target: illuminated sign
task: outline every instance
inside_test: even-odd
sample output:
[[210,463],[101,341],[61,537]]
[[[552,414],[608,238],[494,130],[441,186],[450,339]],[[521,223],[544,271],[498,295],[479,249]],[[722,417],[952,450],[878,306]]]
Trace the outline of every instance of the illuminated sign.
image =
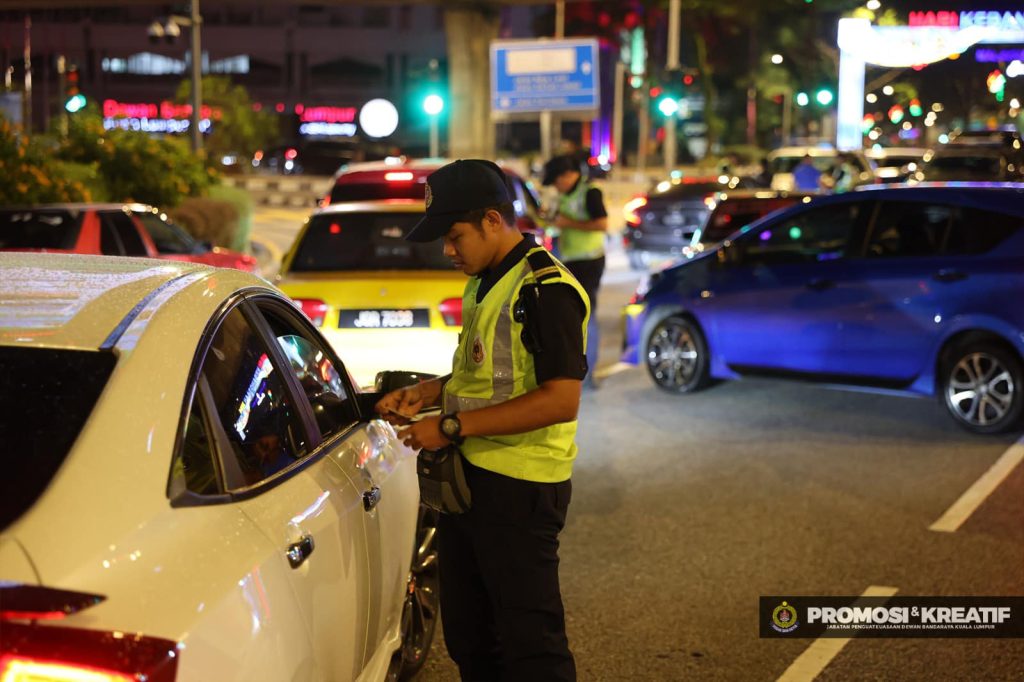
[[978,48],[975,54],[976,61],[983,63],[1011,62],[1017,60],[1024,61],[1024,49],[994,49]]
[[321,106],[319,107],[308,107],[303,109],[300,118],[300,122],[345,123],[351,123],[356,120],[357,110],[355,107],[339,107]]
[[972,27],[982,27],[1008,31],[1017,31],[1024,30],[1024,12],[974,11],[963,11],[959,12],[945,11],[918,11],[909,13],[909,27],[946,27],[966,29]]
[[[110,99],[103,101],[103,125],[106,130],[119,129],[152,133],[183,133],[189,130],[192,111],[191,105],[163,101],[159,103],[127,103]],[[220,120],[223,112],[219,107],[201,106],[199,128],[201,132],[208,133],[212,127],[211,120]]]

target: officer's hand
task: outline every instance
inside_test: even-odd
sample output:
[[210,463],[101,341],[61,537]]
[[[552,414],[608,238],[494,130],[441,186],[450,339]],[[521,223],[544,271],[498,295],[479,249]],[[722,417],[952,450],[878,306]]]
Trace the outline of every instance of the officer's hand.
[[375,410],[385,420],[394,425],[404,425],[409,423],[411,417],[415,416],[424,406],[424,397],[419,385],[415,385],[395,390],[387,394],[376,403]]
[[563,214],[558,214],[560,215],[556,216],[553,222],[554,226],[561,228],[568,228],[573,226],[573,221]]
[[405,445],[413,449],[438,450],[451,444],[441,433],[439,427],[441,416],[430,416],[399,430],[399,434]]

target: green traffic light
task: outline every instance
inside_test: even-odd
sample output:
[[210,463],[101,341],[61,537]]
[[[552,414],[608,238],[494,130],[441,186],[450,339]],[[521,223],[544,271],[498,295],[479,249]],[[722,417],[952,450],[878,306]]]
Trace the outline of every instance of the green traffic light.
[[666,96],[659,100],[658,105],[659,111],[666,117],[674,116],[679,110],[679,103],[674,97]]
[[423,108],[426,113],[431,116],[435,116],[441,113],[444,108],[444,101],[442,97],[436,94],[430,94],[423,99]]
[[70,113],[74,113],[84,109],[87,103],[86,97],[83,94],[79,93],[70,97],[65,104],[65,109]]
[[804,92],[798,92],[795,97],[796,104],[801,107],[807,106],[810,101],[808,94]]
[[832,91],[826,88],[823,88],[818,90],[815,96],[816,101],[822,106],[827,106],[831,104],[834,98]]

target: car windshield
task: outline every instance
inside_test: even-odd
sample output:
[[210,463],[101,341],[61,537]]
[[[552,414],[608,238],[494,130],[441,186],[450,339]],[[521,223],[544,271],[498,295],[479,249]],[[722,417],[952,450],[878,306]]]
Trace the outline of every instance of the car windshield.
[[385,182],[343,182],[335,184],[331,191],[330,199],[331,203],[339,203],[395,199],[406,199],[425,200],[425,182]]
[[0,461],[4,474],[0,478],[0,529],[4,528],[26,511],[44,491],[70,451],[114,368],[116,357],[110,352],[18,347],[0,347],[0,376],[4,377],[5,390],[0,391],[0,411],[4,416],[1,428],[3,446],[0,450]]
[[441,241],[419,243],[406,241],[405,236],[424,215],[419,212],[368,212],[330,213],[313,216],[299,243],[291,267],[291,271],[302,272],[306,271],[453,270],[452,262],[443,254]]
[[73,249],[78,239],[81,222],[81,214],[74,214],[70,211],[58,209],[0,209],[0,249]]
[[168,221],[163,220],[157,215],[148,211],[137,211],[133,214],[143,223],[159,253],[182,254],[195,253],[202,250],[198,242],[194,239],[180,227]]

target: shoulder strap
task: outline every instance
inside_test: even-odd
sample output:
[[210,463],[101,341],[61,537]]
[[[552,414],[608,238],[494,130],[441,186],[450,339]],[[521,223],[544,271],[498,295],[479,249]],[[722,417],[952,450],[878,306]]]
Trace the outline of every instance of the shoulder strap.
[[560,272],[556,263],[549,253],[544,248],[538,248],[530,251],[527,255],[527,262],[532,271],[535,278],[539,282],[559,276]]

